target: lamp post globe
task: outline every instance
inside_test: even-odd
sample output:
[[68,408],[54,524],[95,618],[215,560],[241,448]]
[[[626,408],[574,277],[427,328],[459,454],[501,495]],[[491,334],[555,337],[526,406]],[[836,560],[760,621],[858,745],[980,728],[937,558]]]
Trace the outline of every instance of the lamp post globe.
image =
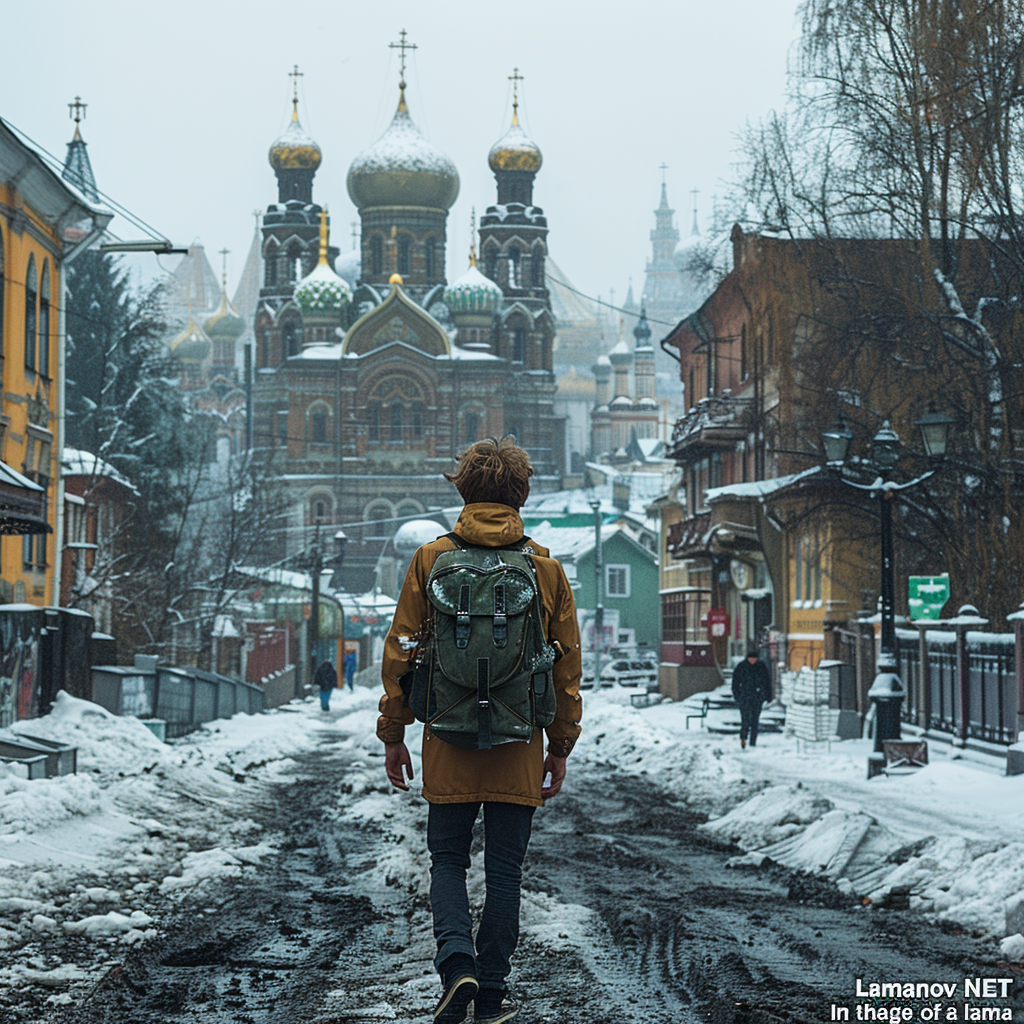
[[852,435],[843,419],[839,417],[830,429],[821,433],[822,446],[825,453],[827,463],[831,465],[840,465],[846,461],[852,439]]

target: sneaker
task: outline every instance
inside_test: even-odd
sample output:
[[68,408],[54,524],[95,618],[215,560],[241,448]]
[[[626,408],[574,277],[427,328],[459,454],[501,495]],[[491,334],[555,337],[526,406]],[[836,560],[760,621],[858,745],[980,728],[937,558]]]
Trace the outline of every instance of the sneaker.
[[742,738],[740,739],[741,749],[745,749],[746,745],[746,740]]
[[517,1016],[520,1008],[518,1003],[507,989],[500,993],[490,990],[482,990],[476,999],[474,1005],[474,1024],[502,1024]]
[[469,1004],[477,994],[479,986],[475,977],[469,974],[458,973],[447,985],[440,1001],[434,1011],[434,1024],[458,1024],[466,1019]]

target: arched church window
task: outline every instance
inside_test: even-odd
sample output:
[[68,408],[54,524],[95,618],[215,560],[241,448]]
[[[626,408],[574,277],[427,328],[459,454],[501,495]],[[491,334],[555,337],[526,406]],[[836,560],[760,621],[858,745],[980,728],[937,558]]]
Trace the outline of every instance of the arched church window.
[[409,275],[411,272],[411,255],[412,241],[409,236],[403,235],[398,240],[398,250],[397,265],[398,273],[402,275]]
[[37,299],[38,279],[34,255],[30,255],[26,276],[25,291],[24,346],[24,362],[26,368],[34,370],[36,366]]
[[288,248],[287,265],[287,270],[288,282],[299,280],[303,276],[302,261],[302,250],[299,243],[295,242]]
[[401,441],[402,437],[403,417],[403,407],[400,401],[396,400],[391,406],[389,419],[390,423],[390,440],[393,442]]
[[413,437],[422,437],[424,426],[424,403],[421,401],[414,401],[411,406],[411,426]]
[[512,246],[507,250],[509,286],[515,288],[520,287],[520,252],[517,246]]
[[317,498],[312,502],[311,517],[313,525],[322,525],[328,522],[329,518],[329,504],[327,500],[323,498]]
[[327,443],[327,417],[326,412],[322,409],[315,409],[310,416],[310,438],[311,442],[319,444]]
[[299,351],[300,343],[300,333],[295,321],[288,321],[282,328],[283,349],[286,357],[297,355]]
[[270,287],[277,285],[278,275],[278,256],[276,243],[271,242],[267,247],[264,254],[265,272],[265,286]]
[[497,264],[498,254],[496,248],[489,248],[485,254],[485,273],[487,277],[493,281],[496,281],[497,275]]
[[38,369],[41,376],[48,378],[50,374],[49,357],[50,323],[50,269],[48,261],[44,260],[40,284],[39,317],[38,332],[39,338]]
[[538,247],[533,250],[531,262],[531,282],[533,287],[544,287],[544,255],[542,250]]
[[380,429],[381,407],[380,402],[371,402],[368,407],[367,413],[368,421],[368,438],[372,441],[380,441]]
[[374,276],[378,276],[382,274],[384,269],[383,240],[380,235],[373,235],[370,240],[370,256],[371,272]]
[[479,430],[480,418],[477,412],[471,411],[464,414],[464,421],[462,442],[467,445],[471,444],[479,439]]
[[526,330],[522,327],[514,327],[513,332],[512,361],[515,363],[523,363],[525,360],[526,336]]
[[428,238],[425,243],[425,269],[428,280],[433,280],[435,273],[435,240],[432,238]]

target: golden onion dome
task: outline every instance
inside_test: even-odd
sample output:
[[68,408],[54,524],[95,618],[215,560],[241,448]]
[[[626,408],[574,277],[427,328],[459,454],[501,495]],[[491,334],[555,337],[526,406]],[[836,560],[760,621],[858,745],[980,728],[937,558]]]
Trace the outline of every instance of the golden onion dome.
[[292,119],[284,133],[271,145],[268,156],[269,161],[274,171],[296,169],[315,170],[320,166],[322,159],[322,152],[319,146],[302,126],[298,118],[297,103],[293,107]]
[[231,341],[236,340],[245,331],[245,321],[228,299],[225,287],[223,287],[219,306],[203,325],[203,329],[210,339],[221,338]]
[[517,115],[514,115],[512,124],[508,130],[494,145],[489,152],[488,163],[492,172],[513,171],[536,173],[542,166],[542,154],[540,149],[529,137],[519,123]]
[[452,206],[459,193],[460,181],[456,167],[449,157],[426,140],[410,117],[402,88],[397,110],[388,128],[373,145],[356,156],[348,171],[347,188],[354,205],[360,210],[372,207],[415,206],[445,210]]

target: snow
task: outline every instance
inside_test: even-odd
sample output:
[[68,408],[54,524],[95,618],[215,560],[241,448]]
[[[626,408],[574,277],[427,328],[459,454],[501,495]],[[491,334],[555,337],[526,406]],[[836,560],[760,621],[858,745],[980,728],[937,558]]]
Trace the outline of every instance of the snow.
[[430,144],[421,133],[406,110],[399,108],[390,125],[376,143],[355,157],[349,171],[349,178],[383,172],[423,172],[446,176],[458,181],[457,169],[450,158]]
[[[390,880],[423,892],[429,877],[420,820],[403,805],[422,796],[420,743],[409,742],[414,772],[411,797],[388,791],[375,732],[378,690],[336,691],[329,718],[311,701],[298,701],[267,713],[219,720],[172,744],[160,743],[142,723],[61,693],[50,715],[15,728],[71,744],[79,748],[79,774],[29,782],[0,766],[0,986],[41,986],[69,999],[99,978],[109,964],[100,954],[56,967],[37,956],[49,936],[68,933],[87,943],[129,946],[157,934],[168,911],[185,898],[198,913],[204,908],[204,885],[217,879],[246,877],[275,853],[275,840],[248,817],[262,786],[282,777],[299,754],[317,749],[327,739],[347,756],[346,786],[335,792],[329,813],[340,822],[384,827],[383,854],[363,869],[370,898],[384,898]],[[756,748],[741,750],[735,736],[687,726],[685,719],[706,695],[640,709],[630,706],[632,690],[617,687],[584,693],[583,733],[569,761],[567,790],[576,778],[608,769],[641,777],[707,815],[706,832],[741,848],[735,865],[774,861],[793,870],[822,873],[847,892],[878,902],[895,886],[910,886],[912,908],[932,919],[953,922],[991,937],[1006,960],[1024,960],[1024,776],[1005,777],[1001,761],[978,754],[965,756],[932,738],[929,765],[913,774],[866,779],[869,740],[799,745],[784,733],[761,734]],[[560,949],[582,949],[600,921],[566,894],[523,893],[523,934]],[[726,726],[737,712],[711,708],[705,725]],[[470,872],[471,901],[482,894],[482,868],[476,862]]]

